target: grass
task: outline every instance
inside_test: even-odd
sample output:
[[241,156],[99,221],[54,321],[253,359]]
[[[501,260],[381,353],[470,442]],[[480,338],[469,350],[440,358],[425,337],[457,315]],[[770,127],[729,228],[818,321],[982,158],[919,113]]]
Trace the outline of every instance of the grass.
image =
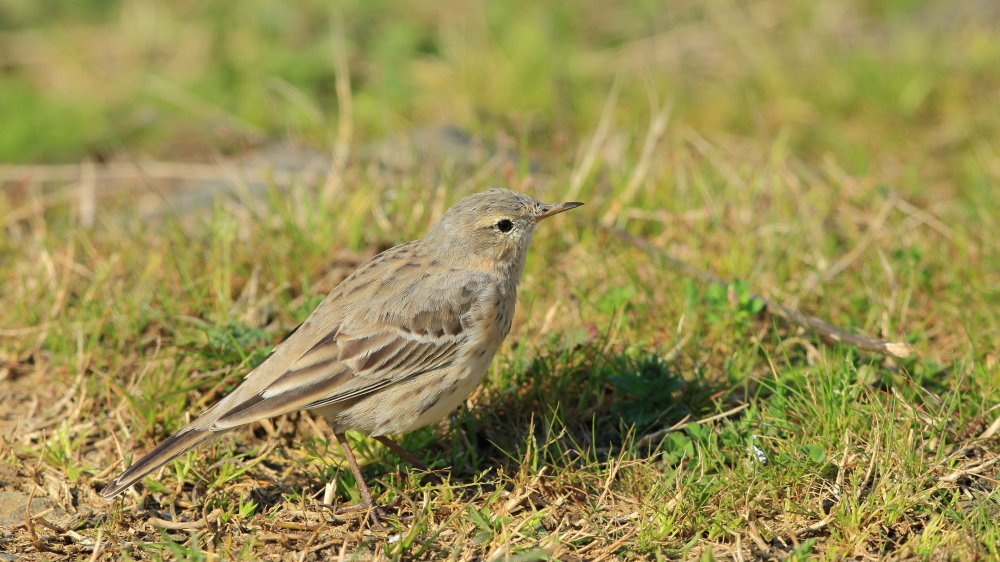
[[[696,559],[998,559],[1000,378],[999,247],[1000,115],[996,99],[1000,14],[987,2],[884,1],[627,3],[341,4],[275,2],[170,4],[133,1],[52,4],[1,2],[0,149],[0,170],[0,428],[0,481],[4,490],[50,500],[56,509],[27,524],[3,526],[0,550],[30,559],[94,558],[575,560]],[[334,519],[316,503],[357,501],[356,485],[323,421],[298,413],[226,435],[163,468],[140,494],[107,503],[96,495],[113,474],[223,395],[363,259],[390,245],[419,237],[460,195],[498,185],[525,191],[544,201],[581,200],[588,206],[545,223],[533,243],[514,329],[469,405],[439,424],[399,438],[446,480],[434,485],[374,441],[350,434],[374,492],[412,518],[378,534],[356,519]],[[919,353],[900,360],[823,342],[815,335],[760,312],[755,292],[864,335],[913,344]],[[707,287],[611,235],[606,226],[622,228],[702,270],[735,281],[726,289]],[[278,140],[291,140],[299,157],[315,146],[326,169],[277,170]],[[263,171],[233,173],[234,157],[270,154]],[[199,198],[219,182],[236,184],[235,196]]]

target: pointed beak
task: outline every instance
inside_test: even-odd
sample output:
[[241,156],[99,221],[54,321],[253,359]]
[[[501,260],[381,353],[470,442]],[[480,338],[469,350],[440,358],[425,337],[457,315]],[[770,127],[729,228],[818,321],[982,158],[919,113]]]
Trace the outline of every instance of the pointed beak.
[[584,205],[580,202],[563,202],[565,203],[547,204],[543,205],[539,210],[539,212],[532,221],[537,222],[543,219],[568,210]]

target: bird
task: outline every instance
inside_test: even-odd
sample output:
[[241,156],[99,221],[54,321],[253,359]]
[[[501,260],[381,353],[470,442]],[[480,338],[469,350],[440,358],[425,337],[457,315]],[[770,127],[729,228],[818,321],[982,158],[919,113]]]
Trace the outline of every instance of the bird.
[[253,422],[301,410],[312,410],[327,419],[352,471],[362,500],[358,505],[341,508],[338,513],[366,510],[379,529],[382,508],[375,503],[344,432],[357,431],[379,441],[416,466],[424,464],[387,436],[402,434],[438,422],[461,405],[484,377],[498,349],[510,331],[516,300],[517,287],[524,270],[529,244],[541,220],[584,204],[579,202],[545,204],[519,192],[496,188],[465,196],[447,210],[423,237],[391,248],[371,258],[333,289],[311,314],[225,397],[126,469],[99,493],[111,499],[169,461],[224,433]]

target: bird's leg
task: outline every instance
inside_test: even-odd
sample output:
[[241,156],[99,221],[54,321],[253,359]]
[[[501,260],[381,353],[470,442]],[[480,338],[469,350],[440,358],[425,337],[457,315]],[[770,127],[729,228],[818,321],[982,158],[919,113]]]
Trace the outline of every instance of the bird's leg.
[[375,439],[392,450],[409,463],[421,470],[429,470],[428,466],[410,453],[400,445],[384,436],[377,436]]
[[405,460],[418,469],[428,472],[428,477],[438,483],[442,483],[441,479],[429,471],[429,467],[423,462],[410,453],[400,445],[385,436],[377,436],[375,439],[392,450]]
[[369,508],[373,526],[380,530],[384,529],[380,519],[380,507],[376,505],[371,495],[352,450],[345,435],[339,433],[335,435],[340,445],[355,477],[362,500],[360,504],[338,508],[337,514],[349,513]]

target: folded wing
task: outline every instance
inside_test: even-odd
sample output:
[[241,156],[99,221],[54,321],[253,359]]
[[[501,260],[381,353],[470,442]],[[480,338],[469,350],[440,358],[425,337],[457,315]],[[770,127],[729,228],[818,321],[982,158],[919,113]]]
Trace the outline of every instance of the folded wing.
[[223,412],[209,428],[214,431],[219,431],[297,410],[317,408],[363,397],[391,385],[424,373],[447,367],[457,360],[460,351],[467,339],[472,320],[470,312],[475,304],[476,284],[482,281],[472,276],[466,283],[440,288],[423,302],[399,303],[397,317],[372,319],[360,314],[325,333],[280,375],[253,395]]

